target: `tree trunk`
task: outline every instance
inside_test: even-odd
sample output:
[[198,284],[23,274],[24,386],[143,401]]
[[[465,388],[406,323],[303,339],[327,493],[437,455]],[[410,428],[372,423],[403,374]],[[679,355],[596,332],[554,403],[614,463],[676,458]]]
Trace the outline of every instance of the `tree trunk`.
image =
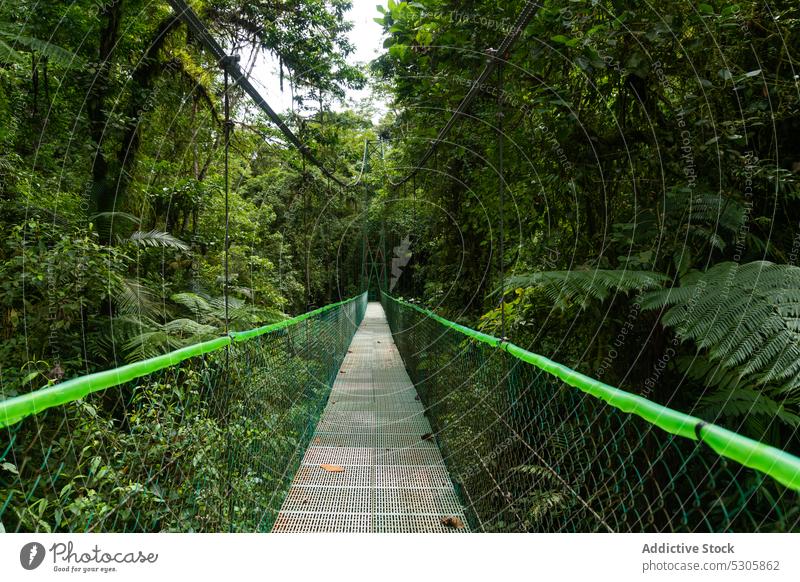
[[[110,61],[114,47],[118,39],[123,0],[117,0],[104,5],[99,14],[102,24],[100,35],[98,53],[98,70],[89,89],[87,104],[90,136],[95,145],[95,152],[92,169],[91,210],[97,213],[109,212],[114,209],[115,194],[109,178],[110,169],[102,144],[108,119],[105,110],[105,103],[109,88],[109,79]],[[111,234],[102,225],[98,224],[102,237],[107,240]]]

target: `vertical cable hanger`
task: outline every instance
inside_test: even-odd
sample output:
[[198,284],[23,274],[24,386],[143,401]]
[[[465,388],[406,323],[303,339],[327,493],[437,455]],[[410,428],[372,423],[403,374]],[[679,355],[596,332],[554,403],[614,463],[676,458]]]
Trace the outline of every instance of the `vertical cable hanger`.
[[503,120],[504,116],[503,101],[503,60],[506,55],[499,55],[501,61],[497,69],[498,91],[498,118],[497,122],[498,138],[498,164],[499,186],[499,200],[500,204],[499,215],[500,228],[499,231],[499,270],[501,289],[500,297],[501,317],[501,338],[505,340],[506,336],[505,293],[504,254],[504,217],[505,195],[505,184],[503,163],[504,133]]
[[[239,55],[227,55],[222,58],[220,63],[224,71],[224,92],[223,96],[224,108],[224,204],[225,208],[224,231],[224,276],[223,289],[225,333],[229,334],[229,245],[230,241],[229,224],[230,209],[229,204],[229,151],[232,122],[230,117],[229,84],[229,67],[238,65]],[[228,459],[227,468],[227,478],[228,488],[232,487],[231,442],[232,436],[229,430],[226,439],[226,446]],[[229,531],[233,532],[233,516],[234,512],[233,495],[229,492],[228,508],[229,524]],[[225,372],[229,370],[230,346],[226,346],[225,355]]]
[[230,243],[229,222],[229,160],[230,138],[232,127],[230,116],[229,89],[229,67],[238,63],[239,55],[227,55],[221,60],[224,71],[224,203],[225,209],[224,232],[224,279],[223,290],[225,325],[225,333],[229,333],[229,247]]

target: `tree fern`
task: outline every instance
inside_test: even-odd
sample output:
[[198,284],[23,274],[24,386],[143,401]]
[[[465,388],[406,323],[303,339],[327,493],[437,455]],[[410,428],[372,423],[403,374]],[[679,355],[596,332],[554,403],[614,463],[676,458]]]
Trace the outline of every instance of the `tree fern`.
[[584,308],[591,300],[602,301],[614,293],[647,290],[661,287],[668,279],[664,274],[648,271],[587,269],[583,270],[563,271],[544,271],[518,275],[507,279],[506,287],[519,287],[538,288],[555,304],[563,308],[572,303],[577,303]]
[[756,417],[763,417],[769,420],[774,419],[795,429],[800,428],[800,416],[788,410],[784,405],[768,396],[762,392],[746,388],[734,388],[730,389],[719,390],[701,400],[699,413],[702,417],[713,421],[719,418],[725,418],[740,419]]
[[787,265],[779,265],[766,261],[758,261],[740,265],[732,262],[720,263],[704,272],[693,272],[684,278],[680,287],[652,292],[645,297],[642,304],[644,309],[667,308],[662,317],[662,324],[675,330],[682,340],[691,340],[706,353],[709,361],[717,364],[725,371],[734,371],[740,382],[764,386],[774,386],[783,392],[793,392],[800,387],[800,268]]

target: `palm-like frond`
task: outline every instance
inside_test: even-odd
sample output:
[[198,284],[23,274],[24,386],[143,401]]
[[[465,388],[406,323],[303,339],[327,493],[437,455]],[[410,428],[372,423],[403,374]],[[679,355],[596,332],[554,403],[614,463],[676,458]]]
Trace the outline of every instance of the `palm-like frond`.
[[[196,320],[205,324],[213,325],[223,329],[225,318],[225,302],[223,297],[211,297],[189,292],[174,294],[171,299],[191,312]],[[228,315],[229,321],[233,327],[243,329],[284,319],[285,315],[275,309],[253,306],[236,297],[230,297],[228,301]]]
[[134,361],[154,357],[182,347],[217,337],[220,331],[215,327],[204,325],[188,319],[178,319],[162,324],[151,321],[142,321],[143,331],[134,335],[125,343],[124,348],[128,361]]
[[25,58],[16,48],[23,47],[31,51],[35,51],[57,65],[68,67],[78,68],[84,64],[83,60],[74,53],[49,42],[22,34],[22,28],[7,24],[0,24],[0,62],[11,63],[18,63],[25,62]]
[[128,239],[137,246],[146,247],[154,247],[171,248],[176,250],[185,251],[189,250],[189,246],[184,242],[170,234],[159,230],[154,229],[149,231],[134,231]]
[[526,526],[531,527],[537,525],[545,518],[567,506],[570,500],[570,495],[565,491],[558,489],[551,489],[547,490],[538,490],[532,491],[517,502],[526,512]]
[[800,268],[787,265],[779,265],[766,261],[757,261],[740,265],[732,262],[721,263],[704,272],[695,272],[683,279],[681,287],[651,292],[645,296],[641,306],[645,309],[668,308],[661,319],[663,324],[674,329],[681,338],[693,340],[700,348],[707,350],[709,362],[718,363],[724,371],[734,370],[741,380],[762,385],[776,385],[783,391],[793,391],[800,388]]
[[680,197],[672,202],[689,208],[688,221],[691,224],[706,223],[730,232],[736,232],[740,227],[745,215],[745,209],[738,201],[730,197],[725,197],[719,192],[701,192],[685,199]]
[[718,418],[727,418],[740,419],[761,416],[771,420],[775,419],[795,429],[800,427],[800,416],[791,412],[782,404],[759,391],[745,388],[735,388],[724,390],[719,390],[701,400],[700,405],[700,415],[714,422]]
[[668,279],[664,274],[649,271],[586,269],[588,270],[558,271],[544,271],[518,275],[508,278],[505,287],[535,287],[541,289],[545,296],[555,304],[564,307],[570,303],[577,303],[585,307],[591,300],[602,301],[608,298],[611,294],[619,292],[642,291],[661,287]]
[[155,295],[147,286],[137,279],[129,278],[122,278],[114,295],[114,304],[119,315],[124,316],[132,316],[142,318],[154,318],[157,316],[160,306]]

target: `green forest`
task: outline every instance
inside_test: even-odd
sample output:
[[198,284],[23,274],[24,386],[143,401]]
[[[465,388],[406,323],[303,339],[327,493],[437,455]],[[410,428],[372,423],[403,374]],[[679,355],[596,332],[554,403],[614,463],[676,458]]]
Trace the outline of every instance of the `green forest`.
[[[291,93],[291,107],[276,113],[304,146],[300,151],[224,70],[167,0],[86,0],[41,2],[13,0],[0,6],[0,401],[237,332],[272,324],[367,291],[372,302],[384,291],[473,329],[501,338],[606,383],[793,454],[800,454],[800,98],[800,6],[794,1],[720,1],[546,0],[538,4],[506,55],[496,53],[527,3],[522,1],[382,0],[372,15],[384,31],[382,52],[369,63],[354,62],[349,0],[193,0],[188,4],[247,75],[263,57],[276,64],[275,83]],[[147,489],[147,473],[112,466],[108,447],[154,465],[178,441],[187,465],[175,473],[188,481],[219,481],[232,457],[214,448],[219,439],[237,439],[252,451],[277,425],[225,427],[233,408],[188,419],[186,399],[206,402],[204,387],[223,383],[205,368],[183,372],[179,383],[157,378],[144,389],[95,395],[14,434],[51,435],[55,445],[21,447],[1,428],[0,457],[0,530],[74,530],[90,516],[113,516],[116,530],[217,530],[239,507],[204,516],[202,508],[224,506],[232,491],[259,498],[251,482],[230,483],[182,505],[177,491],[168,512],[159,508],[156,490],[124,517],[112,511],[118,495]],[[59,483],[25,492],[20,484],[49,464],[52,450],[71,467]],[[292,400],[291,418],[318,413],[326,396],[314,391],[307,401]],[[797,495],[783,499],[772,490],[784,514],[798,518]],[[530,510],[532,516],[559,507],[552,497]],[[268,103],[280,87],[256,84]],[[337,374],[327,360],[307,373]],[[482,68],[500,58],[491,75],[475,83]],[[248,375],[241,372],[231,383],[241,390]],[[476,93],[465,111],[458,108],[470,90]],[[523,529],[535,530],[540,522],[528,516]],[[347,97],[356,92],[373,96],[357,102]],[[438,136],[450,117],[454,122],[444,138]]]

